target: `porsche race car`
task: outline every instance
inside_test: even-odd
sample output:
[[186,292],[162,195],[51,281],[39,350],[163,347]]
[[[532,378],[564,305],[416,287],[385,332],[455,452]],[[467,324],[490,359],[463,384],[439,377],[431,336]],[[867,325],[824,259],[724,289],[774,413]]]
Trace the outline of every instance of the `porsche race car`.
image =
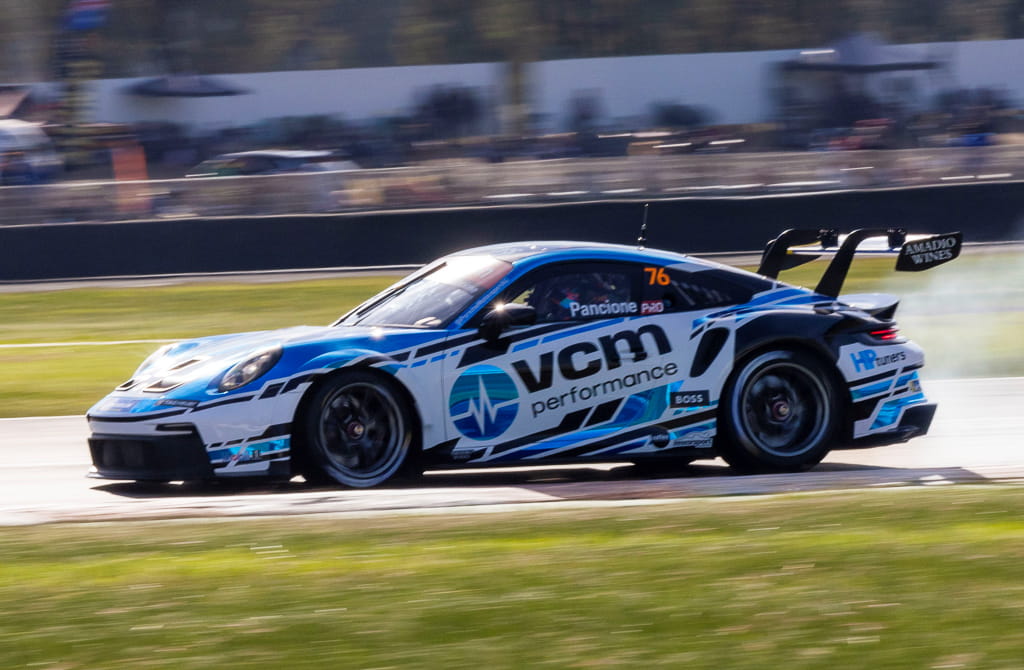
[[[924,270],[957,257],[962,235],[907,236],[903,231],[878,229],[841,236],[834,231],[790,230],[768,244],[756,273],[674,252],[630,246],[569,242],[523,242],[470,249],[437,259],[329,325],[199,338],[164,346],[88,412],[94,477],[168,482],[254,476],[288,478],[300,474],[311,480],[362,488],[441,467],[623,461],[676,464],[718,456],[740,472],[796,471],[814,466],[832,449],[893,444],[927,432],[935,410],[921,390],[922,349],[901,335],[894,320],[898,299],[887,295],[842,296],[840,291],[855,252],[897,253],[897,270]],[[825,253],[833,258],[813,291],[778,281],[780,271]]]

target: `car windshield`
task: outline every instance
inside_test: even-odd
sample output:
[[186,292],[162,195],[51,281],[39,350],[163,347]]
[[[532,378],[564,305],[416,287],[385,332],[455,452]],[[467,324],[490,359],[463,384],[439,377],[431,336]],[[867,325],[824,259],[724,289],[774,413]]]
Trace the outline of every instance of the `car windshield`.
[[441,328],[458,315],[478,297],[502,279],[512,268],[512,264],[489,256],[470,256],[449,257],[427,267],[374,297],[343,317],[333,325],[391,326],[421,328]]

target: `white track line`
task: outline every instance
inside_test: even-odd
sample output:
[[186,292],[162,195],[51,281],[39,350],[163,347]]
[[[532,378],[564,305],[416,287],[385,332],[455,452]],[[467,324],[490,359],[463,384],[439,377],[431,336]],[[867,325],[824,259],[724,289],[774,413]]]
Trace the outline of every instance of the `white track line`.
[[169,343],[179,341],[178,339],[142,339],[138,340],[96,341],[68,342],[21,343],[7,344],[0,344],[0,349],[36,348],[75,347],[80,346],[107,346],[137,344],[148,344]]

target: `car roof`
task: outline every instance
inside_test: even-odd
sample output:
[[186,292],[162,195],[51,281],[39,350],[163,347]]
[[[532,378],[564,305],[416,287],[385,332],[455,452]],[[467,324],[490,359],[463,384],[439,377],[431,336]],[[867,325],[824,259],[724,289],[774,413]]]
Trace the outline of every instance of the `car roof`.
[[230,159],[248,157],[284,158],[306,160],[328,157],[332,155],[331,151],[317,150],[254,150],[222,154],[213,158],[218,159]]
[[576,241],[558,240],[556,241],[529,241],[495,244],[463,250],[451,255],[488,255],[513,263],[529,260],[534,261],[599,259],[616,260],[655,261],[666,264],[685,262],[702,262],[687,255],[671,251],[616,244]]
[[0,130],[12,135],[25,135],[33,137],[40,136],[46,136],[39,124],[24,121],[17,119],[0,119]]
[[669,250],[616,244],[578,241],[556,240],[552,241],[526,241],[511,243],[501,243],[462,250],[448,256],[487,255],[511,263],[524,272],[551,263],[582,261],[613,261],[639,263],[650,263],[658,265],[682,267],[685,271],[694,272],[709,270],[718,270],[754,278],[773,283],[777,281],[734,266]]

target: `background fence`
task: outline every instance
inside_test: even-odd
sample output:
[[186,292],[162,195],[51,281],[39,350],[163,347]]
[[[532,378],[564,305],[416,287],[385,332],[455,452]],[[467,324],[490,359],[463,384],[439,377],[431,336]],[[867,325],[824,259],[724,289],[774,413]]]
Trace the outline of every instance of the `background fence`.
[[697,197],[748,196],[855,189],[902,188],[927,185],[1024,181],[1024,144],[911,150],[647,155],[597,159],[561,159],[492,163],[479,160],[451,160],[399,168],[153,181],[62,182],[44,185],[0,187],[0,225],[200,217],[224,217],[311,214],[469,206]]
[[536,239],[571,239],[632,244],[637,240],[645,202],[649,202],[647,245],[693,253],[757,250],[784,229],[798,227],[832,227],[847,231],[862,227],[903,227],[913,232],[963,231],[967,242],[1024,240],[1024,183],[962,183],[954,185],[891,189],[838,191],[785,196],[723,197],[617,200],[594,202],[423,209],[306,215],[214,217],[187,216],[133,221],[56,223],[0,227],[0,282],[125,275],[224,272],[424,263],[440,255],[460,249],[489,243]]

